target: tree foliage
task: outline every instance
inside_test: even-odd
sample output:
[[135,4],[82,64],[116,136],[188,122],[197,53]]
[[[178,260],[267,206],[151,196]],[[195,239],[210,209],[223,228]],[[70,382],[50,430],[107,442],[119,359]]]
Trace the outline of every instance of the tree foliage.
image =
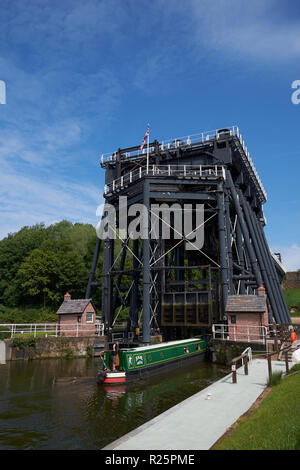
[[[0,304],[3,308],[22,307],[50,307],[55,310],[62,301],[65,292],[69,291],[73,298],[84,298],[96,240],[96,233],[94,227],[88,224],[72,223],[65,220],[47,227],[43,223],[29,227],[24,227],[16,233],[10,234],[0,241]],[[100,270],[102,254],[101,251],[96,276],[96,280],[100,279]]]

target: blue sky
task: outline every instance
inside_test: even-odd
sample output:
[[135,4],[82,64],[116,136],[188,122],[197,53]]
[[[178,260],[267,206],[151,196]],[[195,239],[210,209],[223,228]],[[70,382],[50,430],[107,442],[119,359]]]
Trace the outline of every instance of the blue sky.
[[295,1],[193,0],[87,0],[83,2],[76,0],[21,0],[0,0],[0,79],[6,83],[6,104],[0,104],[0,239],[26,225],[43,222],[47,225],[65,219],[97,224],[96,208],[102,201],[104,173],[99,164],[100,154],[141,143],[149,121],[151,139],[163,140],[232,125],[239,126],[268,195],[264,209],[267,220],[266,234],[272,249],[282,253],[284,263],[289,270],[300,268],[300,157],[299,138],[300,106],[291,102],[291,83],[300,78],[300,3]]

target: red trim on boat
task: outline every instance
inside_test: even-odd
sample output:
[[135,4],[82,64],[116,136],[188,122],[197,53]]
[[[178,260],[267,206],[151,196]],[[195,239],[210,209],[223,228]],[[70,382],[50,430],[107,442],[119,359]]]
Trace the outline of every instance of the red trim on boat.
[[121,383],[126,381],[126,377],[122,377],[110,378],[107,377],[105,378],[103,383],[105,384],[106,383]]

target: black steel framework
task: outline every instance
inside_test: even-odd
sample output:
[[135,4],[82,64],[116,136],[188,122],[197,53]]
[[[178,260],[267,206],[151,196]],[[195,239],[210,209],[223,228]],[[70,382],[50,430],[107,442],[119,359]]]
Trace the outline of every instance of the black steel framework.
[[[280,284],[284,273],[278,258],[271,253],[264,232],[265,220],[262,207],[266,200],[266,194],[237,127],[233,127],[165,143],[153,142],[141,153],[139,146],[121,150],[108,157],[102,157],[101,164],[106,171],[105,200],[115,208],[117,225],[113,230],[114,238],[98,239],[96,247],[85,297],[90,298],[92,287],[100,285],[93,280],[102,242],[104,248],[102,286],[102,314],[108,331],[112,328],[119,312],[125,309],[128,313],[127,330],[135,332],[138,326],[142,324],[143,342],[149,343],[152,330],[163,331],[166,339],[181,336],[183,329],[198,330],[202,327],[226,320],[225,308],[228,295],[237,294],[254,294],[260,285],[264,285],[267,295],[270,322],[274,321],[278,324],[287,324],[291,322]],[[184,226],[182,231],[187,235],[179,237],[174,221],[174,210],[191,210],[194,230],[199,206],[204,208],[204,245],[187,250],[188,236]],[[135,204],[144,204],[149,226],[149,236],[132,240],[128,229],[131,221],[130,208]],[[120,232],[119,220],[120,204],[124,205],[125,197],[128,210],[125,235]],[[160,206],[167,203],[171,209],[169,222],[165,222],[153,208],[153,203]],[[164,223],[170,228],[170,239],[159,236]]]

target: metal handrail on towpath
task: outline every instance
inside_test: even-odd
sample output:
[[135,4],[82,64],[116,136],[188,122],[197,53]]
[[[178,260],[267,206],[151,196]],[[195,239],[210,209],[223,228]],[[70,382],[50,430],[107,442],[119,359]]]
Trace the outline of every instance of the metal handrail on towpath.
[[[250,346],[239,356],[233,358],[231,362],[232,364],[231,368],[232,372],[232,383],[235,384],[237,383],[236,365],[239,360],[243,361],[245,375],[248,375],[248,362],[252,360],[252,352]],[[271,363],[272,357],[277,353],[273,351],[272,352],[268,352],[261,355],[261,354],[255,357],[266,358],[268,363],[268,369],[269,379],[271,379],[272,373],[272,361]],[[285,359],[286,373],[290,372],[289,371],[289,361],[288,354],[293,348],[293,344],[288,346],[280,351],[285,354]]]
[[250,347],[249,347],[244,350],[242,354],[232,359],[232,367],[231,365],[232,373],[232,383],[237,383],[236,363],[240,360],[242,360],[244,367],[245,376],[246,375],[248,375],[248,364],[249,360],[251,363],[252,359],[252,351]]

